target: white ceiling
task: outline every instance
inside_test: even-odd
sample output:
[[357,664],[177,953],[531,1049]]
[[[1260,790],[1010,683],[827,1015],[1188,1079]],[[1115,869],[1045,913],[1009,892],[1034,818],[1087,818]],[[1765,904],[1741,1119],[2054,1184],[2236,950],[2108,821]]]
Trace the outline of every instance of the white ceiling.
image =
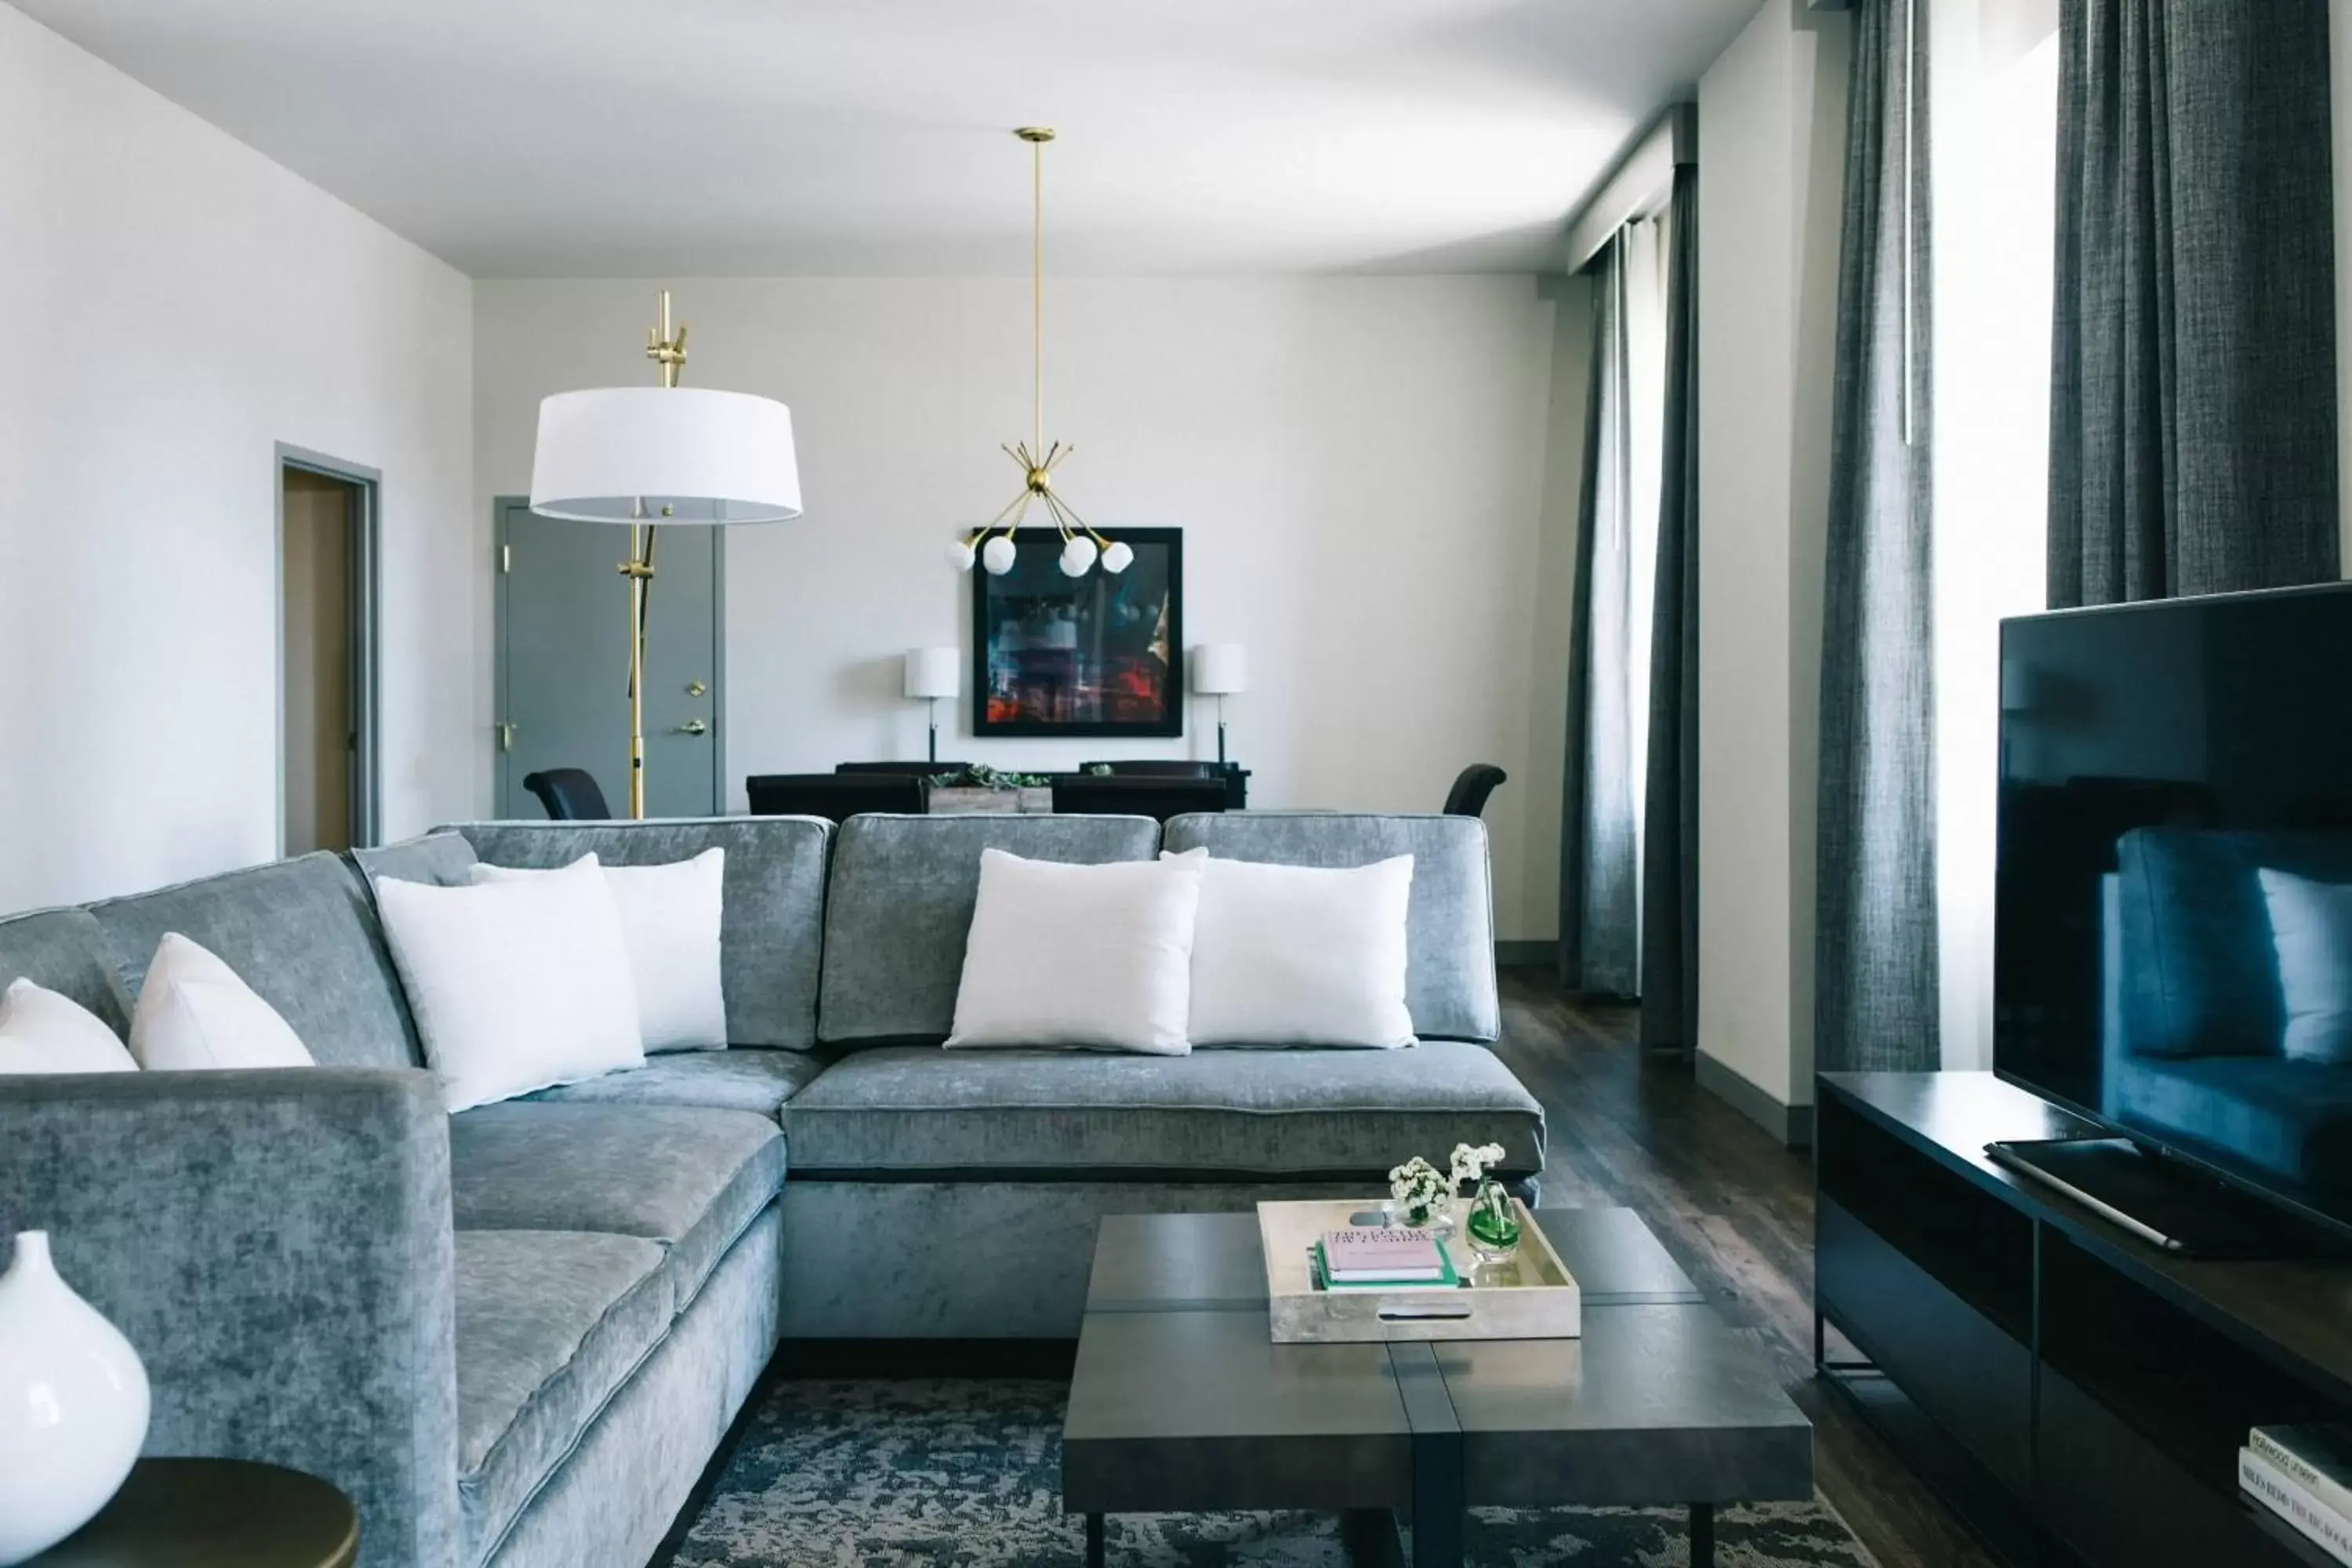
[[1050,123],[1064,136],[1045,153],[1048,270],[1097,273],[1328,270],[1515,271],[1554,268],[1564,218],[1661,105],[1682,94],[1759,7],[1756,0],[35,0],[18,8],[470,273],[479,276],[998,274],[1027,269],[1028,151],[1007,133],[1016,123]]

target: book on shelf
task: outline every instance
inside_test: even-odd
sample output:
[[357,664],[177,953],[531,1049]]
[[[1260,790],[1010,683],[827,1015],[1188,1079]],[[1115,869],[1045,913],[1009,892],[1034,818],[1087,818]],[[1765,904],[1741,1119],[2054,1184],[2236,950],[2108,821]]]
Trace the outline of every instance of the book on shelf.
[[1325,1289],[1444,1288],[1457,1287],[1461,1280],[1442,1241],[1420,1233],[1405,1232],[1419,1246],[1370,1247],[1349,1244],[1352,1236],[1360,1232],[1374,1237],[1386,1237],[1387,1231],[1356,1226],[1354,1230],[1333,1230],[1318,1238],[1314,1247],[1313,1264],[1317,1285]]
[[2352,1520],[2352,1423],[2310,1423],[2256,1426],[2250,1432],[2248,1446],[2320,1503]]
[[2242,1489],[2338,1562],[2352,1566],[2352,1519],[2320,1502],[2250,1445],[2238,1451],[2238,1475]]

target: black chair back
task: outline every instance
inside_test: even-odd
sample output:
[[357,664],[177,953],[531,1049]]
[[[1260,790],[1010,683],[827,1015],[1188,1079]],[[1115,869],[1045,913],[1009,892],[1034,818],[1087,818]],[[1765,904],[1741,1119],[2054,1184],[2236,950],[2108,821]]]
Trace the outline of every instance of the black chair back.
[[971,764],[957,761],[926,762],[919,760],[898,762],[863,762],[836,763],[835,773],[842,774],[900,773],[927,777],[967,772]]
[[1228,789],[1223,777],[1081,775],[1055,775],[1052,784],[1054,811],[1058,814],[1144,816],[1163,823],[1176,815],[1225,811]]
[[1444,809],[1444,815],[1476,817],[1482,815],[1484,806],[1494,789],[1507,781],[1507,773],[1500,767],[1486,763],[1474,763],[1463,770],[1450,790]]
[[609,820],[613,815],[593,774],[577,767],[562,767],[526,774],[523,786],[540,799],[551,820]]
[[926,783],[921,775],[905,773],[751,775],[746,779],[750,810],[755,816],[806,816],[824,818],[837,825],[852,816],[863,813],[920,814],[926,810]]

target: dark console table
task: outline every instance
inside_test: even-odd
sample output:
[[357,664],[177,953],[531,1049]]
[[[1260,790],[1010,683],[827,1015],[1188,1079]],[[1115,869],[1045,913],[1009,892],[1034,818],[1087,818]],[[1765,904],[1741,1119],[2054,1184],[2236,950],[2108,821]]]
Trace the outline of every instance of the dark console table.
[[[2320,1566],[2332,1560],[2238,1492],[2234,1458],[2253,1424],[2352,1417],[2352,1263],[2189,1259],[2168,1254],[1986,1160],[1987,1141],[2064,1136],[2085,1127],[2077,1118],[1987,1073],[1821,1074],[1816,1111],[1816,1360],[1822,1374],[1856,1404],[2000,1554],[2013,1562]],[[1824,1356],[1824,1329],[1834,1327],[1865,1360]]]

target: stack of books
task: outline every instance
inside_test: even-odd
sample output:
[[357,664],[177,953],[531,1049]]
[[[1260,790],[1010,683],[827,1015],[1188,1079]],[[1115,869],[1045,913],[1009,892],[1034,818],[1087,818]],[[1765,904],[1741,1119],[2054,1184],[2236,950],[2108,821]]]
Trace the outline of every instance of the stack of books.
[[2240,1486],[2251,1496],[2342,1563],[2352,1565],[2352,1424],[2316,1424],[2254,1426],[2238,1457]]
[[1440,1289],[1458,1287],[1460,1279],[1442,1239],[1422,1231],[1401,1226],[1351,1226],[1326,1231],[1316,1243],[1314,1261],[1317,1286],[1324,1289]]

